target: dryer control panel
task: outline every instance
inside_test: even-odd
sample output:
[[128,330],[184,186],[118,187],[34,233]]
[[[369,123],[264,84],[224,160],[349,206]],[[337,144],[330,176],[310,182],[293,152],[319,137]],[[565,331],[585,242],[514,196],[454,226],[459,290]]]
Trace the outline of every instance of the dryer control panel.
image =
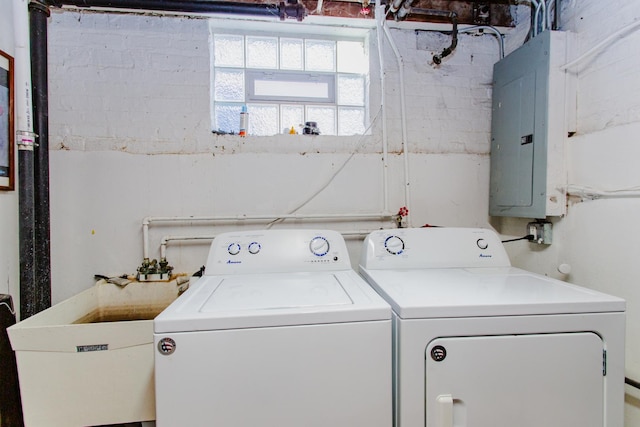
[[493,230],[477,228],[456,228],[434,227],[430,228],[396,229],[380,230],[370,233],[365,240],[360,265],[366,269],[413,268],[511,267],[509,259],[498,235]]
[[352,268],[344,239],[340,233],[332,230],[261,230],[253,231],[224,233],[215,238],[211,246],[205,269],[205,275],[235,274],[240,273],[246,274],[253,273],[316,271],[337,271]]

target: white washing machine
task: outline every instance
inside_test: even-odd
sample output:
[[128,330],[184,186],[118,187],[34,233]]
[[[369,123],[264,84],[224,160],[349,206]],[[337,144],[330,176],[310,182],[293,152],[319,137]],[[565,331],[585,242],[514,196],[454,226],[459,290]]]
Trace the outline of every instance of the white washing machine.
[[344,239],[335,231],[291,230],[270,230],[220,234],[212,243],[204,276],[154,320],[156,400],[156,418],[158,427],[301,427],[389,427],[392,422],[392,375],[391,308],[351,267]]
[[399,427],[623,427],[625,307],[624,300],[512,267],[501,242],[494,232],[485,229],[424,228],[373,231],[365,240],[360,268],[361,274],[393,307],[394,373],[394,426]]

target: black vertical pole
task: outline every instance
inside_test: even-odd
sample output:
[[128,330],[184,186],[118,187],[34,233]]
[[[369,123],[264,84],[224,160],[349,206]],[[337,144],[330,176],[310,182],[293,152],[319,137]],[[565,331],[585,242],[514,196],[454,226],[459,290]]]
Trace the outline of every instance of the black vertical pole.
[[51,306],[51,273],[50,250],[50,219],[49,176],[48,111],[47,22],[50,12],[48,7],[36,1],[31,1],[29,5],[30,26],[31,30],[30,39],[32,74],[32,86],[34,125],[34,131],[38,136],[38,143],[34,150],[34,206],[35,210],[34,249],[35,260],[34,264],[35,280],[36,313]]
[[18,146],[18,166],[19,214],[19,240],[20,262],[20,315],[21,319],[25,319],[37,313],[36,306],[35,276],[34,267],[34,232],[35,228],[34,205],[33,164],[33,147],[27,146]]

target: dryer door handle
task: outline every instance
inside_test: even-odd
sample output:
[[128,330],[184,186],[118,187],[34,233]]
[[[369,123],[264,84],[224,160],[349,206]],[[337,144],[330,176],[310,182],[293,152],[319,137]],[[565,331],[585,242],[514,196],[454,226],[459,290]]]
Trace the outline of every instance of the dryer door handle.
[[453,427],[453,406],[454,400],[451,394],[441,395],[437,396],[436,400],[438,408],[438,427]]

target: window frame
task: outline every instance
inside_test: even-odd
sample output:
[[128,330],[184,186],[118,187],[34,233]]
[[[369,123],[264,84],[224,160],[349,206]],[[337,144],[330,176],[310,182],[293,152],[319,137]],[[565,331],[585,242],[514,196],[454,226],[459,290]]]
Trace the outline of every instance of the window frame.
[[[312,73],[305,71],[275,71],[260,69],[247,69],[245,71],[245,99],[247,103],[254,102],[276,101],[279,103],[312,103],[337,104],[336,82],[337,78],[337,73]],[[258,80],[268,80],[286,83],[288,82],[297,83],[309,83],[318,82],[327,84],[327,96],[323,97],[290,96],[268,95],[257,95],[255,89],[255,82]]]
[[[300,31],[265,31],[260,29],[267,23],[259,22],[256,31],[252,28],[245,31],[239,30],[237,26],[230,28],[228,24],[220,26],[215,23],[210,24],[211,74],[212,95],[210,100],[211,112],[211,127],[213,131],[226,125],[217,123],[217,105],[246,105],[250,108],[250,104],[272,104],[278,108],[279,123],[286,119],[282,114],[283,108],[289,105],[300,105],[303,110],[303,121],[317,121],[307,116],[308,107],[330,107],[334,109],[333,129],[321,130],[322,134],[338,137],[370,134],[370,108],[369,101],[370,75],[371,71],[370,66],[369,41],[371,28],[358,28],[346,35],[333,32],[329,29],[315,32],[299,27]],[[252,68],[247,65],[247,39],[262,37],[276,39],[278,67],[281,67],[281,49],[283,41],[289,39],[302,41],[303,68],[306,66],[306,41],[330,41],[335,43],[333,72],[325,72],[286,68],[270,69]],[[315,79],[327,85],[330,94],[326,97],[284,96],[264,96],[256,94],[254,84],[265,76],[276,81],[284,82],[289,81],[307,82],[309,78]],[[244,70],[244,101],[215,100],[215,77],[217,69],[229,69]],[[225,67],[215,64],[215,35],[239,36],[244,38],[244,67]],[[363,72],[349,70],[345,72],[338,71],[338,42],[355,42],[363,44]],[[357,76],[363,80],[363,99],[361,105],[339,104],[338,81],[341,76]],[[362,123],[351,122],[359,128],[352,132],[348,130],[354,128],[348,124],[344,128],[341,122],[340,112],[345,109],[361,109]],[[274,136],[285,133],[281,123],[279,130]],[[225,123],[228,128],[231,119],[227,116]],[[230,125],[232,134],[234,128]],[[243,25],[244,29],[249,25]],[[300,133],[303,129],[297,129]]]

